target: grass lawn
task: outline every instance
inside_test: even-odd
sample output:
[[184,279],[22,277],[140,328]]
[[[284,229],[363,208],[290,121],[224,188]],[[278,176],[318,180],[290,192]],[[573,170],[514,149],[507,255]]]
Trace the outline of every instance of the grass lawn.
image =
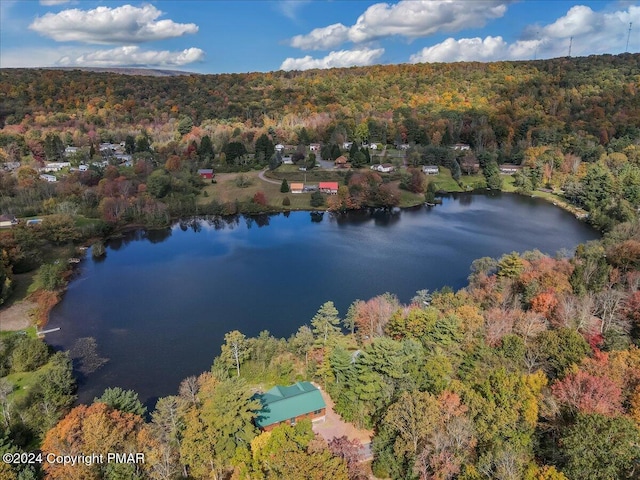
[[[208,196],[201,194],[198,198],[198,204],[202,205],[209,203],[212,199],[222,203],[238,201],[248,201],[252,199],[255,194],[260,191],[264,193],[269,205],[280,209],[303,210],[313,209],[310,205],[311,193],[294,194],[280,192],[280,183],[275,184],[261,180],[258,176],[259,172],[249,172],[245,173],[226,173],[216,175],[217,184],[207,184],[203,190],[207,192]],[[249,184],[243,187],[238,186],[237,180],[240,175],[244,175]],[[285,197],[289,198],[291,204],[287,207],[283,207],[282,203]]]
[[23,372],[11,374],[5,377],[9,382],[15,386],[15,390],[8,396],[14,401],[18,401],[24,398],[37,382],[40,377],[40,375],[50,369],[50,363],[47,363],[35,371],[29,372]]
[[425,202],[425,198],[424,194],[418,194],[414,193],[401,189],[400,190],[401,194],[400,199],[400,207],[409,207],[423,204]]
[[350,170],[328,170],[316,168],[305,172],[299,170],[297,166],[293,165],[282,165],[275,170],[266,172],[265,177],[277,180],[281,180],[286,178],[289,183],[294,182],[318,183],[322,181],[335,181],[343,183],[346,173]]

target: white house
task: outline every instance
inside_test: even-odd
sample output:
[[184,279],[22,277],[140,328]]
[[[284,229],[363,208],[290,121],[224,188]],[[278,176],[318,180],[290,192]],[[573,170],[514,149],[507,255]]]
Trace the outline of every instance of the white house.
[[63,169],[71,166],[70,162],[48,162],[47,164],[46,162],[44,167],[39,170],[42,172],[57,172]]
[[88,171],[89,167],[88,165],[82,164],[80,165],[79,166],[79,171],[82,172]]
[[432,165],[426,165],[422,167],[423,174],[424,173],[428,175],[436,175],[440,172],[438,166]]
[[312,152],[319,152],[321,148],[320,144],[316,143],[313,143],[309,145],[309,150]]
[[10,227],[17,224],[19,222],[18,221],[14,215],[0,215],[0,227]]
[[378,145],[375,143],[373,143],[369,145],[369,148],[372,150],[376,150],[378,149]]
[[78,147],[68,146],[65,148],[64,155],[67,156],[67,157],[75,154],[78,152]]
[[452,148],[455,150],[465,151],[470,150],[470,145],[466,144],[458,143],[451,147]]
[[282,144],[279,144],[275,145],[275,150],[278,152],[283,153],[285,149],[285,146]]
[[521,166],[510,164],[503,164],[499,166],[500,173],[505,175],[509,175],[513,174],[517,172],[521,169]]
[[40,178],[48,182],[52,183],[57,182],[57,178],[53,175],[47,174],[42,174],[41,173]]
[[343,142],[343,144],[342,148],[345,150],[347,150],[351,148],[353,144],[353,142]]
[[373,170],[383,173],[389,173],[393,171],[395,167],[391,164],[387,163],[385,164],[379,164],[369,167]]

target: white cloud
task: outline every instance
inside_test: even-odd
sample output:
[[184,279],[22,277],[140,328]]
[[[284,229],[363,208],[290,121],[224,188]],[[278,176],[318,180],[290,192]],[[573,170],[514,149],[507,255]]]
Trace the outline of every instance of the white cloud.
[[384,53],[384,49],[381,48],[377,49],[370,49],[350,50],[332,51],[326,57],[315,59],[310,56],[306,56],[302,58],[287,58],[282,64],[280,70],[298,70],[319,69],[336,68],[356,66],[365,66],[374,64]]
[[203,61],[205,56],[205,52],[198,48],[191,48],[176,52],[164,51],[143,51],[137,46],[124,46],[112,49],[102,50],[84,53],[78,56],[65,56],[56,61],[56,64],[60,66],[86,66],[101,67],[124,66],[169,67],[182,66],[193,63]]
[[[478,61],[519,60],[568,56],[570,42],[572,56],[579,56],[603,53],[620,53],[625,50],[629,23],[640,24],[640,6],[632,5],[625,10],[610,12],[596,12],[587,6],[573,6],[563,17],[550,24],[536,28],[532,27],[528,28],[530,38],[508,43],[501,37],[448,39],[440,43],[423,49],[409,58],[412,63],[425,62]],[[638,51],[640,46],[632,35],[628,51]]]
[[310,2],[310,0],[280,0],[276,5],[276,7],[283,15],[291,20],[296,21],[298,20],[298,14],[300,9],[306,4]]
[[349,29],[341,23],[337,23],[321,28],[316,28],[306,35],[298,35],[293,37],[290,41],[291,46],[305,50],[324,50],[333,48],[343,43],[348,40]]
[[442,32],[454,32],[469,28],[483,27],[489,20],[501,17],[506,13],[507,5],[513,0],[480,0],[469,2],[450,0],[403,0],[395,4],[378,3],[371,6],[359,17],[353,26],[347,27],[341,24],[336,24],[314,30],[308,34],[293,37],[290,42],[292,46],[304,49],[315,49],[332,48],[348,40],[357,43],[365,42],[397,35],[410,39],[423,37]]
[[171,20],[157,20],[163,13],[152,5],[145,5],[139,8],[128,4],[115,8],[101,6],[91,10],[68,9],[55,14],[49,13],[35,19],[29,28],[45,36],[58,41],[75,41],[98,44],[133,44],[176,37],[198,32],[198,26],[192,23],[186,24],[175,23]]
[[508,49],[507,43],[499,36],[496,37],[488,36],[484,40],[478,37],[474,38],[464,38],[456,41],[454,38],[449,38],[442,42],[433,46],[425,48],[417,54],[411,55],[410,59],[411,63],[430,62],[473,61],[492,61],[504,57]]
[[40,4],[44,6],[54,6],[68,3],[72,0],[40,0]]

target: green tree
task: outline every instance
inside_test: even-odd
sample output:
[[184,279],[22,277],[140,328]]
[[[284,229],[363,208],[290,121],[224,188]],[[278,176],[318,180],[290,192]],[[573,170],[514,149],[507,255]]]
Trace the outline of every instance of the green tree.
[[170,175],[163,169],[159,169],[152,172],[147,179],[146,186],[147,186],[147,190],[153,197],[158,198],[162,198],[166,196],[170,191],[171,179]]
[[125,138],[125,151],[127,154],[131,154],[135,153],[136,146],[135,142],[135,138],[131,135],[127,135]]
[[234,330],[225,334],[225,343],[221,346],[222,352],[219,358],[229,367],[235,367],[237,371],[237,376],[240,377],[240,366],[250,355],[249,343],[248,343],[245,335],[238,331]]
[[224,150],[225,156],[226,156],[226,160],[228,164],[233,164],[236,159],[243,157],[247,153],[246,148],[243,143],[239,142],[229,142],[226,146]]
[[275,153],[275,146],[271,140],[266,134],[262,134],[256,141],[255,146],[256,159],[261,152],[264,162],[269,162],[272,157]]
[[635,477],[640,459],[640,430],[632,420],[626,417],[610,417],[598,414],[578,414],[575,424],[569,427],[561,439],[560,443],[565,460],[565,466],[563,470],[569,478],[589,480],[620,479],[630,479]]
[[254,423],[257,413],[262,407],[261,403],[253,397],[253,394],[242,379],[234,378],[221,381],[211,378],[201,387],[200,400],[203,404],[199,407],[193,407],[185,416],[185,427],[180,451],[182,462],[189,467],[191,474],[198,477],[221,479],[224,473],[244,452],[248,452],[250,443],[257,433]]
[[204,135],[201,139],[200,144],[198,148],[198,153],[201,159],[206,162],[214,159],[214,148],[211,139],[208,135]]
[[100,398],[94,398],[94,402],[101,402],[106,404],[111,407],[120,411],[130,413],[141,416],[145,415],[147,410],[139,400],[138,395],[134,390],[124,390],[118,386],[114,388],[107,388]]
[[503,181],[497,163],[491,159],[482,169],[488,188],[494,190],[501,190],[503,185]]
[[282,193],[287,193],[291,190],[290,189],[287,181],[285,177],[285,179],[283,179],[281,184],[280,191]]
[[179,121],[177,126],[177,130],[180,134],[181,135],[185,135],[191,131],[193,127],[193,121],[190,116],[183,116]]
[[338,315],[338,311],[331,300],[323,304],[311,321],[312,328],[316,338],[322,341],[323,345],[326,345],[328,339],[340,332],[340,319]]
[[11,355],[11,370],[13,373],[34,371],[46,363],[48,359],[48,346],[40,339],[23,336],[16,342]]
[[310,204],[313,207],[320,207],[325,205],[325,197],[322,193],[318,191],[314,191],[311,195]]

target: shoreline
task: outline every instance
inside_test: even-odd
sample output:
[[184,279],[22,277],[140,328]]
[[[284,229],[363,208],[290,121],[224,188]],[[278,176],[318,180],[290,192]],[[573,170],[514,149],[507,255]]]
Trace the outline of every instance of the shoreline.
[[[26,297],[15,301],[11,305],[29,301],[36,308],[32,308],[30,317],[22,322],[29,327],[43,328],[48,324],[50,312],[62,299],[67,289],[67,285],[64,288],[54,292],[39,290],[32,293]],[[556,194],[542,191],[535,191],[530,194],[525,194],[520,192],[500,190],[501,194],[514,194],[534,198],[539,198],[572,214],[578,220],[584,221],[589,217],[587,212],[568,203]],[[187,218],[228,217],[236,215],[248,216],[265,215],[278,215],[292,212],[327,213],[344,213],[342,212],[332,212],[324,208],[319,207],[314,209],[300,208],[286,209],[272,209],[262,212],[241,212],[231,215],[194,215]],[[169,228],[177,222],[184,221],[185,217],[171,218],[170,223],[163,226],[148,226],[138,223],[128,224],[116,227],[112,233],[102,240],[106,241],[113,238],[118,238],[130,231],[141,229],[148,230],[161,230]],[[441,191],[438,195],[471,194],[485,194],[493,191],[485,189],[466,191]],[[403,210],[423,206],[426,202],[417,202],[412,204],[389,208],[389,210],[396,208]],[[6,329],[0,324],[0,332],[20,331],[20,329]],[[379,207],[365,207],[358,210],[362,211],[381,208]],[[69,268],[69,278],[73,275],[74,268]],[[11,306],[0,310],[4,312],[10,311]],[[91,244],[96,238],[84,242]],[[82,260],[86,260],[86,252]]]

